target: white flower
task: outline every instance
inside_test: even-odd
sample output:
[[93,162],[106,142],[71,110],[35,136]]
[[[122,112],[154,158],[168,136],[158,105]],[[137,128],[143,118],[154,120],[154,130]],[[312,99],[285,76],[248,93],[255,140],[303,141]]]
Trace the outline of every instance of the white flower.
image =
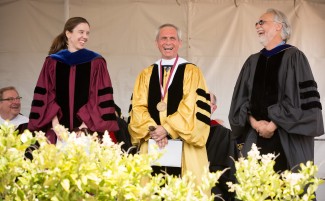
[[274,154],[270,153],[269,153],[265,155],[262,155],[261,160],[263,164],[267,164],[273,161],[276,157]]
[[114,144],[114,143],[111,139],[109,135],[107,129],[104,133],[103,138],[103,143],[101,143],[105,146],[113,146]]
[[[107,132],[104,135],[103,144],[98,140],[93,140],[91,136],[83,136],[77,137],[75,133],[70,133],[62,127],[57,127],[56,132],[67,136],[67,139],[62,141],[63,147],[55,146],[47,142],[43,132],[35,132],[37,137],[32,137],[29,132],[20,137],[7,127],[0,125],[0,140],[1,146],[0,153],[0,170],[6,167],[6,171],[0,171],[0,177],[3,185],[7,190],[1,192],[1,196],[9,200],[16,200],[18,191],[20,200],[48,200],[50,197],[52,201],[67,200],[142,200],[159,201],[164,200],[211,201],[215,198],[207,196],[204,191],[210,189],[216,183],[215,179],[220,177],[219,173],[212,175],[206,171],[202,177],[202,185],[196,186],[193,174],[188,173],[181,178],[160,174],[152,176],[151,163],[158,158],[152,155],[136,154],[132,155],[122,151],[120,145],[113,143]],[[28,143],[38,141],[40,146],[33,153],[33,160],[24,160],[23,156],[25,153],[26,145],[21,142],[23,141]],[[83,150],[88,148],[92,152],[87,154]],[[3,148],[3,144],[9,146]]]
[[309,201],[313,200],[316,189],[322,182],[321,180],[315,177],[318,168],[309,161],[305,164],[300,164],[300,168],[299,173],[293,173],[287,170],[280,175],[274,171],[274,167],[276,156],[270,153],[265,155],[260,156],[260,154],[255,144],[253,144],[250,152],[249,150],[247,158],[242,157],[235,161],[237,183],[227,182],[229,192],[235,192],[238,199],[245,201],[258,200],[263,200],[267,199],[272,200],[282,200]]
[[257,145],[253,143],[252,146],[251,150],[248,152],[248,157],[250,157],[254,159],[260,159],[261,158],[260,153],[258,150],[257,146],[255,146]]
[[25,132],[21,134],[20,137],[21,141],[24,143],[25,143],[29,140],[27,139],[31,139],[33,137],[31,133],[29,134]]
[[289,184],[293,186],[295,185],[301,180],[304,178],[303,174],[299,173],[295,173],[285,172],[286,173],[282,174],[282,176],[286,182],[287,181],[289,183],[291,183]]

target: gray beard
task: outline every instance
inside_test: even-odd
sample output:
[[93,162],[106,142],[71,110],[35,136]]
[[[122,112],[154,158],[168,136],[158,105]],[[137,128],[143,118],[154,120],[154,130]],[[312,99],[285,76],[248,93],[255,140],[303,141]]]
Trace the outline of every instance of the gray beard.
[[258,38],[260,43],[265,47],[267,45],[268,41],[266,37],[264,36],[262,37],[260,37]]

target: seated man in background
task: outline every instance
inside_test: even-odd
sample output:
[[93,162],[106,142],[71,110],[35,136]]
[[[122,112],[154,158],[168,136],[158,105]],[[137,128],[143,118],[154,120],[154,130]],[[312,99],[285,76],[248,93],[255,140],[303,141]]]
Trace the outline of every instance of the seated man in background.
[[[219,178],[219,182],[212,189],[212,193],[221,197],[226,201],[234,200],[234,196],[232,193],[228,192],[228,188],[226,184],[227,181],[235,182],[235,175],[234,177],[235,170],[234,163],[233,159],[237,159],[237,153],[236,142],[231,139],[231,130],[227,128],[222,125],[220,120],[211,120],[211,124],[210,131],[206,146],[208,157],[210,165],[209,166],[210,172],[215,172],[219,170],[223,170],[226,168],[230,168]],[[216,100],[216,96],[212,93],[210,93],[211,117],[214,112],[217,108]],[[215,200],[222,200],[216,196]]]
[[13,124],[18,129],[20,134],[21,133],[27,128],[27,126],[29,119],[26,117],[20,114],[21,108],[21,98],[23,97],[20,97],[18,91],[13,86],[9,86],[0,89],[0,124],[3,124],[6,120],[9,124]]

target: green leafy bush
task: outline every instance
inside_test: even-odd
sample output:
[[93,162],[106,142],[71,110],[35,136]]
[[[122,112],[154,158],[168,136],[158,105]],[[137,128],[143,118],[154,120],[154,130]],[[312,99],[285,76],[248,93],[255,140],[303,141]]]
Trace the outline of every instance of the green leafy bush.
[[[152,170],[150,164],[160,156],[158,152],[153,154],[143,155],[136,154],[134,155],[121,151],[121,144],[114,144],[106,132],[100,144],[96,137],[83,135],[77,137],[75,133],[70,133],[63,127],[59,125],[55,129],[61,140],[55,145],[48,143],[43,132],[35,132],[33,137],[32,133],[26,130],[19,136],[12,125],[5,124],[0,126],[0,200],[30,200],[73,201],[112,200],[116,201],[133,200],[146,200],[150,201],[161,200],[182,200],[186,201],[197,200],[213,200],[215,196],[204,193],[210,191],[212,187],[216,183],[222,172],[209,173],[207,167],[200,186],[195,186],[194,181],[194,176],[189,172],[181,178],[161,174],[153,176],[151,174]],[[33,160],[24,159],[25,151],[28,147],[33,146],[37,140],[39,147],[32,152]]]
[[238,199],[245,201],[261,201],[265,200],[290,201],[309,201],[315,199],[315,194],[314,194],[318,187],[323,181],[315,176],[319,168],[310,161],[305,164],[300,164],[300,169],[298,173],[295,173],[290,171],[286,171],[280,174],[276,173],[273,168],[275,164],[275,160],[276,156],[274,154],[260,155],[257,146],[253,144],[252,148],[249,152],[247,158],[239,158],[239,160],[235,162],[237,183],[228,182],[229,190],[231,192],[235,192]]

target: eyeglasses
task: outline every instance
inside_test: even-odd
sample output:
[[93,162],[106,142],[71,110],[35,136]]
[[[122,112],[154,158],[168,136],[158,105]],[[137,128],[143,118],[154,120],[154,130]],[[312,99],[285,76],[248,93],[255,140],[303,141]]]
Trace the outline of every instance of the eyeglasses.
[[272,21],[260,20],[254,24],[256,25],[254,26],[260,25],[261,26],[265,24],[267,22],[273,22],[280,23],[282,22]]
[[20,101],[22,98],[23,97],[19,97],[13,98],[15,97],[11,97],[4,99],[0,99],[0,101],[7,101],[12,102],[16,100],[16,101]]
[[259,24],[261,27],[264,23],[265,25],[265,22],[273,22],[277,23],[282,24],[282,22],[272,21],[260,20],[255,23],[255,27]]

